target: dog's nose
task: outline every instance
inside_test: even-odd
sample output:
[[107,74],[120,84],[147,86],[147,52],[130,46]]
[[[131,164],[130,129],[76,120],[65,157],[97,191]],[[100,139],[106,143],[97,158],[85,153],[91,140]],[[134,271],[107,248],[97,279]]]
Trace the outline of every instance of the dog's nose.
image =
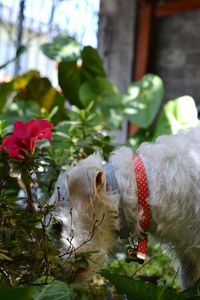
[[52,232],[58,237],[60,237],[62,230],[63,225],[62,224],[61,222],[57,222],[53,224],[52,227]]

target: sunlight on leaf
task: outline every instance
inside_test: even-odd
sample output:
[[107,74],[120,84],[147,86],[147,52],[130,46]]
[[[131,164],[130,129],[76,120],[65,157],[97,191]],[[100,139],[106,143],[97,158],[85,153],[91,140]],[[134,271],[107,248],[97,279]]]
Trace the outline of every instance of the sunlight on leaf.
[[62,61],[73,61],[80,57],[80,55],[81,45],[73,38],[65,34],[61,34],[57,36],[56,36],[51,43],[47,43],[42,45],[41,48],[44,54],[51,59],[59,62]]
[[155,117],[159,108],[164,95],[164,89],[162,80],[158,76],[150,74],[147,74],[139,81],[135,83],[131,84],[123,98],[123,102],[125,107],[124,110],[126,116],[127,116],[128,120],[135,124],[139,125],[142,128],[147,128],[151,124]]
[[155,133],[155,137],[157,137],[162,134],[176,134],[179,130],[184,129],[185,129],[196,126],[199,124],[198,115],[197,109],[194,101],[192,97],[188,96],[182,96],[182,97],[169,101],[165,104],[163,110],[159,119],[157,125]]

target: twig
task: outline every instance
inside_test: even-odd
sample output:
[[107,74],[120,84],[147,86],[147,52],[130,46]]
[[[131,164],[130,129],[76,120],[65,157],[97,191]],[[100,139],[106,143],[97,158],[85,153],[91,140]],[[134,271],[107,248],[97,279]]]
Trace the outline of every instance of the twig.
[[[69,255],[69,257],[70,257],[72,253],[77,251],[78,250],[86,244],[91,241],[97,229],[99,228],[103,221],[105,217],[105,214],[103,214],[102,219],[100,221],[96,220],[94,222],[95,217],[95,213],[93,216],[92,224],[93,223],[91,232],[89,232],[89,234],[88,238],[84,241],[78,246],[75,248],[72,243],[72,239],[70,242],[71,243],[70,246],[67,251],[59,256],[61,259],[64,256]],[[69,249],[72,247],[73,247],[73,250]],[[73,237],[74,239],[74,236]]]
[[129,278],[131,278],[135,275],[147,264],[159,253],[163,251],[164,250],[160,248],[156,253],[147,260],[135,271],[130,275],[129,274]]
[[49,274],[49,265],[48,256],[48,252],[46,246],[47,241],[46,236],[46,228],[44,222],[41,222],[42,228],[42,233],[43,231],[42,237],[44,245],[44,253],[45,269],[46,269],[45,273],[46,277],[46,281],[47,281]]

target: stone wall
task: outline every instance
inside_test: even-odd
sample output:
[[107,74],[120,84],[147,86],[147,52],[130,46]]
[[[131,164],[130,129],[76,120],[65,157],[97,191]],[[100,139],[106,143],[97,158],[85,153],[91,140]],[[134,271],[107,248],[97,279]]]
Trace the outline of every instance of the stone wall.
[[153,56],[151,63],[151,71],[156,73],[164,80],[165,88],[165,100],[173,99],[173,98],[187,94],[193,97],[198,105],[200,102],[200,10],[163,18],[156,20],[155,25],[154,41],[152,50]]

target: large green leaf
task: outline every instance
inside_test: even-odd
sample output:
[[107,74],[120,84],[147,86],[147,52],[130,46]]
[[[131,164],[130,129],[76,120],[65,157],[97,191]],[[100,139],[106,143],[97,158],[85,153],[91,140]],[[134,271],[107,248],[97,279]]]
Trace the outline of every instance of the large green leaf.
[[79,89],[82,83],[86,82],[86,81],[94,79],[96,77],[105,77],[105,73],[102,60],[99,55],[96,49],[89,47],[84,47],[81,53],[80,58],[74,61],[64,61],[59,63],[58,70],[58,74],[59,84],[66,98],[70,103],[79,106],[77,107],[82,107],[79,97]]
[[195,103],[193,99],[189,96],[184,96],[168,102],[164,105],[163,110],[159,119],[157,125],[155,133],[155,137],[158,137],[159,135],[166,134],[176,134],[179,130],[189,128],[195,126],[199,124],[198,115]]
[[99,54],[97,50],[92,47],[88,46],[87,46],[85,47],[84,47],[82,53],[81,51],[82,67],[82,81],[89,80],[87,79],[92,79],[95,77],[105,77],[106,75],[103,64],[103,61]]
[[17,95],[16,98],[22,100],[38,100],[42,98],[47,92],[51,87],[51,84],[48,78],[42,78],[37,76],[33,76],[27,83],[25,87],[20,89],[20,90]]
[[80,57],[80,53],[81,47],[79,43],[76,40],[69,36],[65,34],[61,34],[53,38],[52,43],[47,43],[42,45],[41,48],[44,54],[51,59],[58,61],[58,62],[63,61],[73,61],[79,58]]
[[39,71],[35,70],[31,70],[19,76],[15,77],[14,78],[12,81],[13,85],[13,89],[14,91],[19,90],[25,88],[25,87],[31,79],[31,78],[36,77],[40,78],[40,74]]
[[118,293],[122,294],[126,294],[132,296],[134,300],[182,300],[189,299],[183,294],[179,293],[175,290],[169,287],[162,286],[158,287],[157,286],[150,283],[135,279],[130,278],[127,276],[117,274],[112,272],[108,270],[103,270],[101,273],[104,277],[110,281],[115,287]]
[[45,285],[43,285],[37,286],[33,288],[34,293],[33,294],[33,300],[70,300],[74,299],[73,294],[69,287],[66,283],[57,280],[53,280],[52,282]]
[[108,106],[112,107],[113,106],[117,106],[122,103],[121,102],[121,96],[116,86],[113,84],[108,80],[104,78],[98,77],[96,77],[96,78],[90,81],[88,81],[81,85],[79,93],[80,99],[82,104],[86,107],[93,101],[95,101],[94,105],[98,106],[99,105],[101,106],[102,101],[103,102]]
[[21,89],[16,96],[16,99],[25,100],[25,101],[32,100],[36,101],[40,106],[40,107],[44,108],[49,112],[56,106],[58,107],[57,116],[56,116],[58,120],[62,120],[62,118],[64,110],[64,99],[62,95],[51,85],[51,83],[48,78],[44,77],[32,77],[24,89]]
[[40,107],[45,108],[49,113],[56,105],[58,108],[57,117],[59,114],[59,121],[60,119],[61,121],[64,110],[64,99],[62,95],[51,85],[51,83],[48,78],[38,77],[32,77],[24,89],[20,90],[16,97],[16,99],[25,100],[33,100],[37,102],[40,106]]
[[63,91],[66,98],[73,104],[77,105],[81,107],[80,102],[78,98],[78,90],[81,83],[87,80],[92,79],[97,76],[105,77],[105,71],[103,66],[103,62],[97,50],[89,46],[84,47],[82,51],[79,43],[72,38],[67,35],[61,34],[54,38],[52,43],[45,44],[41,47],[44,54],[50,58],[56,60],[60,62],[58,69],[58,73],[59,83]]
[[58,76],[59,84],[63,91],[64,95],[69,102],[81,108],[81,104],[78,95],[81,79],[81,70],[79,66],[78,67],[77,62],[68,62],[67,61],[59,63],[58,70]]
[[[53,119],[56,122],[60,121],[65,117],[64,98],[52,85],[48,78],[40,77],[39,72],[35,71],[31,71],[22,75],[14,78],[11,82],[5,83],[0,86],[0,113],[3,109],[4,113],[8,111],[15,119],[16,112],[17,100],[22,100],[26,102],[33,101],[38,105],[40,115],[41,113],[40,111],[43,107],[48,112],[52,111],[57,106],[57,112]],[[32,110],[31,106],[30,113],[27,114],[28,111],[24,112],[20,112],[20,117],[23,118],[25,114],[32,115],[36,112]],[[12,96],[13,102],[11,101],[6,105],[8,98],[11,94]],[[28,103],[27,102],[27,107],[24,103],[25,109],[28,107]],[[34,117],[39,117],[38,112]]]
[[122,120],[123,116],[122,111],[123,113],[122,104],[122,98],[116,86],[106,79],[101,77],[96,77],[94,80],[88,81],[81,85],[79,92],[79,96],[82,104],[86,107],[93,101],[94,103],[91,109],[96,113],[100,120],[104,121],[106,125],[110,124],[111,126],[118,127]]
[[32,70],[24,74],[16,77],[11,81],[10,82],[6,82],[0,85],[0,110],[1,112],[6,103],[8,98],[12,93],[20,90],[25,88],[29,81],[32,77],[38,77],[40,76],[38,71]]
[[13,90],[13,83],[11,82],[7,82],[0,85],[0,112],[1,112],[5,105],[7,101],[7,99]]
[[128,89],[124,97],[125,113],[130,122],[137,124],[142,128],[146,128],[150,126],[155,117],[157,113],[164,95],[164,89],[162,80],[158,76],[150,74],[148,74],[143,77],[141,81],[132,84]]

